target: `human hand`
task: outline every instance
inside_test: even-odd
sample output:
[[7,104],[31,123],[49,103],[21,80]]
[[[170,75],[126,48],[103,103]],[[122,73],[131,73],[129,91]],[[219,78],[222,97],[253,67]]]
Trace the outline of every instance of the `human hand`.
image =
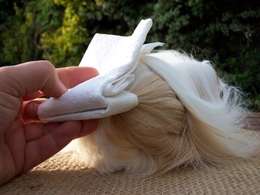
[[36,98],[43,96],[43,94],[53,97],[58,97],[68,90],[66,89],[73,87],[78,84],[95,76],[98,74],[95,69],[86,67],[75,67],[55,69],[53,65],[47,61],[36,61],[22,64],[16,66],[2,67],[0,69],[0,159],[0,185],[5,183],[17,175],[25,172],[44,161],[59,151],[73,139],[82,136],[89,134],[95,130],[97,126],[97,120],[77,121],[70,121],[57,123],[41,123],[37,122],[37,111],[38,105],[44,100],[30,101]]

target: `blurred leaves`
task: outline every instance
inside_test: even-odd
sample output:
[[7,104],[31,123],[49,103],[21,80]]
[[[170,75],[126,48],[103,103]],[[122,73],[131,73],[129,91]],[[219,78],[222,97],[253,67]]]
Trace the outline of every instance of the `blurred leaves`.
[[98,32],[111,34],[130,35],[141,19],[148,18],[153,18],[154,24],[147,38],[147,42],[156,41],[165,42],[164,49],[174,49],[193,54],[198,59],[206,59],[212,61],[219,72],[229,82],[242,88],[248,98],[250,107],[260,111],[260,86],[260,70],[259,66],[260,60],[259,50],[260,46],[260,7],[257,1],[250,0],[246,1],[224,0],[215,1],[193,0],[152,0],[148,1],[144,0],[135,1],[131,0],[14,0],[7,1],[0,0],[1,7],[0,14],[0,65],[9,65],[31,60],[44,59],[50,60],[56,67],[78,65],[93,35]]

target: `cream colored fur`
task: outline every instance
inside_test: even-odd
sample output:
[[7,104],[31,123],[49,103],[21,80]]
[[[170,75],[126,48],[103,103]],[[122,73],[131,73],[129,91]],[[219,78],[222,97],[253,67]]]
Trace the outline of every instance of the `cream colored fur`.
[[[224,162],[231,157],[247,157],[253,154],[259,142],[245,133],[241,129],[245,122],[245,111],[241,105],[240,92],[235,88],[229,86],[219,79],[215,71],[208,61],[199,62],[192,58],[174,51],[164,51],[162,52],[148,54],[142,57],[138,66],[134,73],[136,78],[134,83],[127,89],[137,95],[139,102],[138,106],[127,112],[106,118],[100,120],[98,130],[88,136],[79,139],[74,142],[75,149],[80,156],[90,167],[94,167],[103,173],[109,173],[117,171],[124,171],[128,173],[145,175],[144,174],[164,173],[176,168],[189,165],[203,165],[216,164]],[[168,71],[168,76],[165,80],[157,74],[161,71]],[[167,84],[171,82],[171,87]],[[171,68],[168,70],[169,64]]]

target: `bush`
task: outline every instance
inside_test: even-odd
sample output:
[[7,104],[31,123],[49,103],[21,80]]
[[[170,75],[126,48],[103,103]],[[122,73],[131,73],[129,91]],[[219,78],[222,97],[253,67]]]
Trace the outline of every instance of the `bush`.
[[242,88],[246,95],[250,108],[260,111],[260,72],[259,64],[260,58],[259,51],[260,45],[259,41],[260,25],[259,21],[260,13],[260,8],[257,1],[230,1],[223,0],[217,1],[189,0],[185,1],[181,0],[152,0],[148,1],[142,0],[138,1],[128,0],[43,0],[36,1],[30,0],[2,2],[3,8],[0,12],[1,21],[0,32],[1,37],[0,44],[0,65],[9,65],[31,60],[44,59],[50,60],[58,67],[64,66],[77,65],[82,57],[88,44],[95,33],[108,33],[124,35],[130,35],[135,27],[142,18],[153,17],[154,24],[147,38],[147,42],[154,41],[166,42],[164,49],[174,49],[193,54],[197,58],[210,60],[214,64],[221,76],[229,82]]

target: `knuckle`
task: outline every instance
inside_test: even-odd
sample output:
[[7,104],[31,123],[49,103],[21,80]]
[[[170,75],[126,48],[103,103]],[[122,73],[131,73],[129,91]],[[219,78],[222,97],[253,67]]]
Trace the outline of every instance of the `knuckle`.
[[51,72],[55,70],[55,67],[54,66],[50,61],[46,60],[42,60],[38,62],[40,63],[38,64],[42,67],[41,68],[48,72],[51,71]]

